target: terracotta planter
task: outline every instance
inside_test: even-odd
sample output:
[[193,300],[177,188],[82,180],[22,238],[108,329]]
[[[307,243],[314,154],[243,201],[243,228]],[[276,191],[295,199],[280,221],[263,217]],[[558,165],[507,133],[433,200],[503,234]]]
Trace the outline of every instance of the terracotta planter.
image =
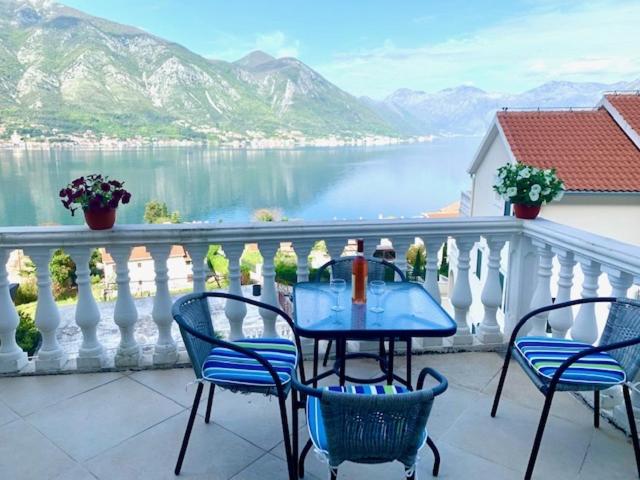
[[534,205],[514,204],[514,212],[516,217],[518,218],[531,220],[536,218],[540,212],[541,206],[539,205]]
[[100,209],[88,210],[83,210],[86,222],[90,229],[95,230],[104,230],[112,228],[116,219],[116,208],[102,208]]

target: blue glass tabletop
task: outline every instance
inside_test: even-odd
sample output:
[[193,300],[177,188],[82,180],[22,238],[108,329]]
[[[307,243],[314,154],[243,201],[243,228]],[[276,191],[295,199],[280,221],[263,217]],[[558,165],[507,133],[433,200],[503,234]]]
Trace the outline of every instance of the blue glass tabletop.
[[[315,338],[328,338],[347,337],[353,340],[363,340],[391,336],[430,337],[447,337],[456,333],[456,323],[450,316],[428,293],[420,284],[409,282],[394,282],[386,284],[382,295],[376,296],[367,291],[367,305],[355,305],[351,303],[351,291],[349,283],[345,290],[338,294],[331,290],[329,283],[311,282],[302,282],[295,285],[293,294],[294,310],[294,319],[297,331],[301,336]],[[384,311],[378,312],[374,311],[378,305]],[[343,308],[339,310],[335,309],[337,304]]]

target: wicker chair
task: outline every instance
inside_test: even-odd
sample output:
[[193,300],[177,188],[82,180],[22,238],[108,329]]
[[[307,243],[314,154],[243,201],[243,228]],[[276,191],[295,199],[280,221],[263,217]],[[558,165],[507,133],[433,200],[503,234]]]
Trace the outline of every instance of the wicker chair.
[[[632,438],[637,470],[640,477],[640,451],[634,416],[627,382],[633,380],[640,368],[640,302],[624,298],[601,297],[575,300],[539,308],[525,315],[515,327],[510,340],[490,416],[495,417],[511,357],[519,363],[536,386],[545,397],[545,401],[525,476],[527,480],[531,478],[555,391],[594,391],[594,427],[599,428],[600,391],[621,384]],[[599,303],[611,303],[610,313],[598,347],[562,338],[516,336],[528,320],[542,313],[575,305]]]
[[[314,276],[313,281],[319,282],[327,278],[338,279],[342,279],[349,283],[351,282],[352,272],[352,263],[356,256],[347,256],[329,261],[320,267]],[[382,280],[386,282],[402,281],[406,281],[406,275],[394,264],[378,258],[372,257],[366,257],[368,265],[368,281],[377,280]],[[327,366],[333,342],[331,339],[327,345],[324,355],[323,362],[323,366]],[[318,341],[316,340],[314,344],[314,372],[317,373],[317,357]],[[384,355],[384,342],[380,341],[380,356]],[[411,339],[407,338],[407,348],[410,348],[411,343]],[[331,275],[326,275],[328,270]]]
[[[197,388],[192,408],[175,469],[175,474],[179,475],[187,448],[191,432],[205,383],[209,383],[210,387],[205,418],[206,424],[210,421],[213,398],[216,385],[234,392],[272,395],[278,398],[288,468],[289,480],[296,480],[298,420],[296,415],[292,415],[293,450],[291,443],[286,410],[286,400],[290,393],[293,411],[297,407],[295,392],[291,392],[291,381],[295,374],[295,369],[299,366],[301,378],[305,381],[302,365],[297,363],[301,352],[300,342],[293,329],[293,322],[287,314],[274,306],[243,297],[221,292],[205,292],[187,295],[177,300],[173,305],[172,314],[179,327],[197,379]],[[245,339],[229,342],[216,338],[212,323],[208,302],[208,298],[222,298],[247,303],[276,313],[288,323],[294,335],[295,342],[280,338],[272,339]]]
[[[440,460],[439,452],[427,432],[426,426],[435,396],[447,390],[447,381],[440,373],[426,367],[420,372],[417,391],[412,392],[401,386],[388,386],[360,385],[315,389],[301,384],[294,378],[294,388],[307,397],[307,422],[310,438],[303,451],[298,466],[300,477],[304,477],[304,461],[306,454],[312,447],[328,461],[332,480],[337,478],[339,466],[346,461],[358,463],[374,464],[400,461],[404,466],[407,478],[414,479],[418,451],[427,443],[434,454],[433,476],[438,476]],[[430,389],[422,389],[427,374],[438,380],[438,385]]]

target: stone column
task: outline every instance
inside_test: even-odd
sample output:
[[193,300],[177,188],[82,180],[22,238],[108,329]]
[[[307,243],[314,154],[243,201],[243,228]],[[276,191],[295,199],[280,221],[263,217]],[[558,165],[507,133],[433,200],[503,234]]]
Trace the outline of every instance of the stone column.
[[176,343],[172,336],[171,329],[173,323],[172,310],[172,300],[169,290],[168,279],[169,281],[167,263],[171,249],[171,245],[153,245],[148,247],[148,249],[154,261],[156,292],[153,305],[152,313],[152,317],[158,329],[158,339],[154,346],[153,359],[154,365],[171,365],[176,363],[177,359],[177,348]]
[[10,296],[8,277],[7,273],[6,266],[10,252],[8,249],[0,249],[0,373],[11,373],[18,372],[28,364],[27,354],[17,345],[15,336],[17,327],[19,324],[19,317]]
[[472,303],[472,297],[469,280],[470,258],[470,251],[475,242],[475,238],[467,236],[457,236],[455,240],[458,252],[457,265],[457,270],[451,300],[454,310],[454,315],[457,326],[457,331],[453,339],[453,345],[469,345],[473,344],[473,339],[468,322],[468,316],[469,308]]
[[304,282],[309,281],[309,271],[310,271],[308,258],[316,240],[305,239],[296,241],[293,244],[297,259],[297,282]]
[[[571,329],[571,337],[575,340],[591,344],[595,343],[598,338],[598,334],[595,310],[595,304],[581,304],[575,319],[574,325]],[[598,280],[601,271],[601,267],[599,263],[587,258],[578,258],[584,277],[581,294],[582,298],[589,298],[597,296],[598,284]]]
[[82,343],[78,353],[77,366],[78,370],[99,370],[107,365],[107,356],[104,348],[97,338],[97,327],[101,319],[99,309],[92,292],[91,285],[89,263],[93,249],[89,247],[72,247],[66,250],[74,261],[76,268],[76,282],[78,286],[78,298],[75,315],[75,319],[82,332]]
[[427,256],[426,259],[426,267],[424,287],[431,296],[439,303],[441,303],[441,297],[438,282],[438,255],[441,248],[446,239],[442,237],[425,237],[424,242]]
[[[262,295],[260,300],[265,303],[278,306],[278,302],[276,290],[275,279],[274,258],[279,246],[279,241],[264,241],[259,243],[259,247],[264,260],[262,272],[263,274],[263,282]],[[268,338],[277,338],[276,323],[277,313],[261,308],[259,311],[264,323],[263,337]]]
[[[229,261],[229,283],[228,292],[233,295],[242,296],[241,282],[240,259],[244,250],[244,243],[230,243],[224,245],[224,252]],[[230,324],[230,340],[236,340],[244,337],[243,330],[243,322],[247,312],[247,307],[245,303],[228,299],[225,304],[225,314]]]
[[187,251],[191,259],[192,263],[193,292],[204,292],[206,289],[206,273],[207,271],[206,258],[209,247],[209,245],[204,243],[195,243],[191,244],[185,244],[184,247]]
[[502,287],[500,283],[500,272],[501,252],[506,242],[506,238],[494,237],[489,237],[486,239],[489,250],[488,267],[484,286],[482,291],[481,298],[484,308],[484,317],[478,329],[477,337],[480,342],[488,344],[502,343],[503,339],[497,320],[497,312],[502,303]]
[[[558,290],[555,303],[561,303],[571,300],[571,291],[573,284],[573,271],[576,263],[572,252],[557,248],[551,249],[556,253],[560,266],[558,282]],[[567,331],[573,326],[573,312],[571,307],[554,310],[549,312],[548,321],[552,330],[552,336],[558,338],[565,338]]]
[[[538,308],[550,305],[552,301],[550,286],[550,279],[552,275],[552,265],[553,253],[548,245],[537,240],[533,240],[533,244],[536,249],[539,258],[538,265],[536,286],[530,306],[530,310],[534,310]],[[548,311],[534,317],[527,322],[531,325],[528,335],[533,336],[547,336],[546,330],[548,315]]]
[[[406,275],[407,274],[408,264],[406,256],[408,250],[415,240],[415,237],[394,237],[392,240],[393,245],[396,255],[395,261],[395,265]],[[399,280],[399,276],[396,274],[394,279]]]

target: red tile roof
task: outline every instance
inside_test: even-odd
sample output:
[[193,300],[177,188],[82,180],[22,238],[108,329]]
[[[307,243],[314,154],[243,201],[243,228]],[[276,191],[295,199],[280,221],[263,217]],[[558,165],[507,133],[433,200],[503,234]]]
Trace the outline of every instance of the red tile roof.
[[609,94],[605,95],[606,100],[618,111],[623,118],[636,133],[640,136],[640,92],[635,93],[615,94]]
[[563,179],[568,190],[577,191],[640,191],[640,151],[603,107],[596,110],[582,111],[552,111],[498,112],[497,118],[516,160],[542,168],[556,167],[559,177]]

